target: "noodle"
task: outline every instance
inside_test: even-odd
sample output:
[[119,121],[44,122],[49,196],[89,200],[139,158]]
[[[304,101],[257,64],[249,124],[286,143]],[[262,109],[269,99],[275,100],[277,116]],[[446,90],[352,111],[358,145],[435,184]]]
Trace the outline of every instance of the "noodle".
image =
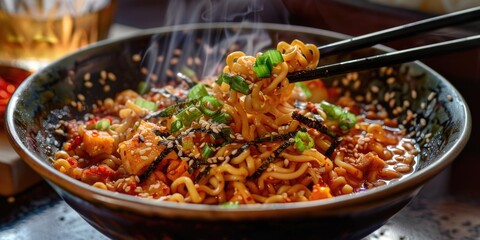
[[[399,178],[412,172],[416,153],[414,143],[385,116],[382,118],[369,111],[368,115],[376,120],[371,122],[361,111],[362,105],[347,96],[333,99],[335,109],[342,114],[336,117],[329,112],[329,106],[319,102],[308,102],[302,91],[312,90],[315,99],[332,101],[324,85],[312,82],[305,84],[306,90],[288,82],[286,75],[290,72],[316,68],[320,54],[316,46],[295,40],[291,43],[281,42],[276,47],[283,60],[272,66],[270,77],[257,77],[257,61],[263,57],[262,53],[250,57],[239,51],[228,54],[223,72],[224,76],[240,79],[244,82],[205,80],[190,90],[188,98],[177,104],[158,92],[152,92],[141,95],[131,90],[118,93],[115,99],[108,98],[98,104],[98,108],[84,120],[65,121],[64,127],[67,139],[62,150],[57,152],[52,160],[53,167],[65,174],[98,188],[148,198],[182,203],[227,204],[284,203],[316,200],[354,193],[385,184],[390,180]],[[203,95],[197,98],[190,95],[204,91]],[[298,107],[298,101],[304,101],[303,107]],[[177,89],[168,89],[174,96]],[[249,88],[237,89],[244,84]],[[383,125],[388,120],[388,128]]]

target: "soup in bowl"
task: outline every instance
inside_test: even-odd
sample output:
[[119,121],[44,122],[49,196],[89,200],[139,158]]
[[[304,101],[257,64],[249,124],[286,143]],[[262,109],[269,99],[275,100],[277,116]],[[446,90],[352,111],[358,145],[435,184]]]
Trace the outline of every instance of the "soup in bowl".
[[385,67],[291,85],[285,77],[290,72],[388,51],[384,46],[322,58],[316,47],[346,37],[335,33],[302,27],[270,24],[253,25],[219,23],[177,26],[152,30],[141,35],[97,44],[61,59],[28,78],[13,96],[7,111],[7,125],[12,143],[23,159],[45,178],[65,200],[93,226],[108,236],[118,238],[192,237],[209,238],[303,237],[308,238],[359,238],[378,228],[410,201],[427,181],[446,167],[457,156],[468,139],[471,126],[468,108],[460,95],[447,80],[419,62]]

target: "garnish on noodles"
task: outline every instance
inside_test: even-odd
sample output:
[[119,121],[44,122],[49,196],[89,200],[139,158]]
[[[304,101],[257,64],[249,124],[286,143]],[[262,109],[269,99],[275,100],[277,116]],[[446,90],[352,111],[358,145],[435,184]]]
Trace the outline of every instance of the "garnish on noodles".
[[[229,205],[263,203],[279,203],[318,200],[359,192],[388,183],[412,172],[416,154],[415,143],[396,122],[383,115],[370,113],[373,108],[357,102],[347,96],[341,97],[331,93],[320,80],[291,84],[286,77],[289,72],[311,69],[317,66],[320,54],[315,46],[295,39],[292,43],[280,42],[276,48],[250,57],[239,51],[228,54],[223,72],[215,79],[207,79],[191,85],[188,94],[176,89],[154,90],[144,84],[140,86],[141,93],[129,90],[118,93],[115,99],[107,98],[84,118],[64,122],[67,140],[52,160],[54,168],[76,179],[99,188],[146,198],[178,202]],[[365,112],[368,107],[370,112],[367,119]]]

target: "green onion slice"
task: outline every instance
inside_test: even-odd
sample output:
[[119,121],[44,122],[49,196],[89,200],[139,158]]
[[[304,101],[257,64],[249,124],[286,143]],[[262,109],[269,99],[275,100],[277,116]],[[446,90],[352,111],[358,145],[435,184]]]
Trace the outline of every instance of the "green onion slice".
[[339,121],[339,126],[342,131],[346,131],[355,126],[356,122],[356,116],[353,114],[347,111],[346,111],[340,116]]
[[143,81],[139,82],[139,83],[137,87],[137,92],[141,95],[143,95],[149,92],[150,92],[151,88],[151,87],[146,81]]
[[253,70],[254,70],[258,78],[265,78],[270,77],[272,69],[281,62],[285,61],[284,60],[282,55],[280,51],[276,50],[268,50],[265,52],[257,58],[253,66]]
[[157,104],[154,102],[142,99],[136,99],[134,103],[139,106],[143,108],[147,109],[151,111],[156,111],[157,109]]
[[339,127],[342,131],[346,131],[355,126],[356,122],[356,116],[353,114],[338,106],[332,104],[325,101],[320,102],[320,106],[327,115],[330,118],[334,120],[338,120],[339,126]]
[[295,136],[294,139],[295,143],[295,147],[301,152],[302,152],[313,147],[314,143],[314,141],[312,137],[306,132],[300,131],[298,131]]
[[209,95],[207,90],[204,84],[200,83],[197,84],[189,90],[188,95],[189,96],[187,96],[189,100],[197,99],[205,96]]
[[213,155],[214,151],[212,147],[211,148],[210,144],[204,144],[204,145],[201,150],[201,153],[202,159],[207,159]]
[[182,121],[178,120],[174,120],[176,121],[172,122],[170,130],[171,133],[174,133],[178,131],[183,128],[183,124]]
[[221,73],[216,81],[217,84],[220,85],[223,83],[229,84],[231,88],[231,89],[246,95],[250,93],[251,91],[249,87],[249,85],[243,77],[239,75],[234,75],[227,73]]
[[212,120],[219,123],[228,124],[232,119],[232,118],[228,113],[224,112],[219,112],[211,116]]
[[200,109],[204,114],[208,116],[212,116],[219,112],[223,106],[223,104],[218,101],[214,96],[207,95],[207,96],[202,97],[202,98],[200,101]]
[[184,109],[176,115],[176,118],[182,122],[183,124],[183,126],[190,126],[192,122],[197,121],[203,116],[203,113],[196,107],[192,106]]
[[97,121],[95,125],[95,129],[102,131],[103,131],[107,130],[110,126],[110,120],[106,119],[102,119],[98,121]]

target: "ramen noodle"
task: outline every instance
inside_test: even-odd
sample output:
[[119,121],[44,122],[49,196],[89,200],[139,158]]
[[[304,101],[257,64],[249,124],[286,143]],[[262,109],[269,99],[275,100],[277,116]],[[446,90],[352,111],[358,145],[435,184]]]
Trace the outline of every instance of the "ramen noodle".
[[413,140],[408,137],[395,120],[390,119],[374,107],[359,103],[348,97],[341,97],[318,80],[298,84],[288,83],[287,74],[296,71],[316,68],[321,54],[314,45],[295,40],[291,43],[279,42],[277,49],[251,56],[239,51],[228,54],[223,72],[217,79],[206,79],[190,88],[172,87],[151,90],[141,94],[132,90],[126,90],[117,94],[115,98],[107,98],[84,118],[62,122],[62,127],[67,138],[62,150],[57,152],[51,162],[57,170],[94,187],[141,197],[176,202],[214,204],[240,204],[296,202],[318,200],[359,192],[397,180],[412,172],[418,151]]

